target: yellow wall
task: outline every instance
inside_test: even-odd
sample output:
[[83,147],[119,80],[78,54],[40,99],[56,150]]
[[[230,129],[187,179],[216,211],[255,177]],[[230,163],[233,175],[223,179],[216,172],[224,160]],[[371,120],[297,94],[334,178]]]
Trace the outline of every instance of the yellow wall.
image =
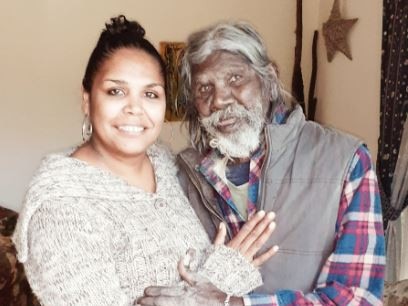
[[[224,19],[245,19],[254,24],[266,41],[271,56],[279,63],[283,83],[290,88],[295,42],[295,1],[283,0],[208,0],[204,1],[182,0],[165,1],[115,0],[92,1],[74,0],[69,1],[55,0],[44,0],[28,1],[17,0],[0,2],[0,104],[0,138],[1,142],[0,169],[0,204],[18,210],[28,182],[43,155],[49,152],[66,148],[79,143],[81,139],[80,84],[88,57],[106,20],[120,13],[137,20],[146,28],[147,35],[157,46],[159,41],[184,40],[190,32],[216,21]],[[331,64],[327,63],[321,38],[319,48],[320,66],[318,90],[318,119],[360,136],[367,140],[371,148],[375,150],[378,126],[380,42],[381,36],[381,0],[342,0],[347,16],[361,18],[350,36],[354,59],[352,63],[339,54]],[[304,6],[304,23],[305,33],[303,69],[307,89],[310,70],[310,49],[312,31],[328,17],[331,1],[323,0],[306,0]],[[173,139],[171,145],[177,150],[186,144],[186,140],[179,137],[178,123],[173,123],[164,128],[164,140]]]

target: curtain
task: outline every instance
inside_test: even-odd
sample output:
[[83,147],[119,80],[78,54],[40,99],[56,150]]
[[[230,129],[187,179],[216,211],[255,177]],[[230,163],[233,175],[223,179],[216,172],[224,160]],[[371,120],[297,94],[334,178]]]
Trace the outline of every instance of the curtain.
[[400,214],[402,208],[407,206],[408,202],[406,199],[400,209],[396,209],[390,202],[391,196],[391,186],[398,157],[398,153],[401,141],[403,128],[407,113],[408,105],[408,30],[407,26],[408,4],[408,0],[384,0],[383,5],[383,26],[382,57],[381,82],[380,125],[380,134],[377,161],[377,170],[383,207],[384,225],[386,227],[389,220],[396,220]]
[[401,250],[401,265],[398,277],[398,279],[408,279],[408,208],[405,208],[401,215],[400,220],[401,218],[401,243],[402,241]]
[[408,238],[407,233],[407,223],[406,212],[408,208],[403,209],[408,193],[408,121],[406,119],[403,130],[403,134],[395,171],[391,188],[391,197],[390,204],[395,211],[404,211],[403,215],[395,220],[389,220],[386,231],[387,247],[387,281],[395,281],[403,279],[408,276],[407,271],[408,266],[407,259],[408,256],[407,251]]
[[[408,202],[407,196],[408,182],[408,149],[408,126],[406,122],[408,103],[408,31],[407,22],[408,0],[383,0],[383,30],[381,76],[380,128],[380,133],[377,160],[377,171],[381,196],[384,220],[384,226],[386,230],[387,262],[386,280],[395,281],[404,277],[407,266],[406,260],[408,247],[406,229],[407,216],[406,209]],[[404,211],[403,218],[399,215]]]

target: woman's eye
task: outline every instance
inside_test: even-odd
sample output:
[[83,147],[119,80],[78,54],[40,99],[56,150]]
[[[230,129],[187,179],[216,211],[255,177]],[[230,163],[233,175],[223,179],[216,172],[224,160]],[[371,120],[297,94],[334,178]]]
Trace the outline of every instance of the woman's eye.
[[152,99],[156,99],[158,98],[158,94],[157,94],[153,92],[146,92],[145,95],[147,98]]
[[124,96],[125,94],[124,90],[116,88],[115,88],[108,90],[108,94],[112,96]]

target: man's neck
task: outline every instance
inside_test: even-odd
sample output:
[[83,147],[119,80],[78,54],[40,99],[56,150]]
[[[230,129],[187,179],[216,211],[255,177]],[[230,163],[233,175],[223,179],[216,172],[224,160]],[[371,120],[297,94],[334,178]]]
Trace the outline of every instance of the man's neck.
[[230,166],[246,163],[250,161],[250,157],[246,157],[242,158],[233,158],[228,161],[227,165]]

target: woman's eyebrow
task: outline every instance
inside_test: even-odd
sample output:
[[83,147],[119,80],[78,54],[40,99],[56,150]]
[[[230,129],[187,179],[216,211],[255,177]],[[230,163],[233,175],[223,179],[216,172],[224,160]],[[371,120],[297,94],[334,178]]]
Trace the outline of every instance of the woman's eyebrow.
[[123,80],[115,79],[105,79],[104,82],[112,82],[118,84],[127,84],[127,82]]
[[150,84],[149,84],[146,86],[147,88],[160,87],[164,88],[165,87],[164,84],[160,83],[152,83]]

